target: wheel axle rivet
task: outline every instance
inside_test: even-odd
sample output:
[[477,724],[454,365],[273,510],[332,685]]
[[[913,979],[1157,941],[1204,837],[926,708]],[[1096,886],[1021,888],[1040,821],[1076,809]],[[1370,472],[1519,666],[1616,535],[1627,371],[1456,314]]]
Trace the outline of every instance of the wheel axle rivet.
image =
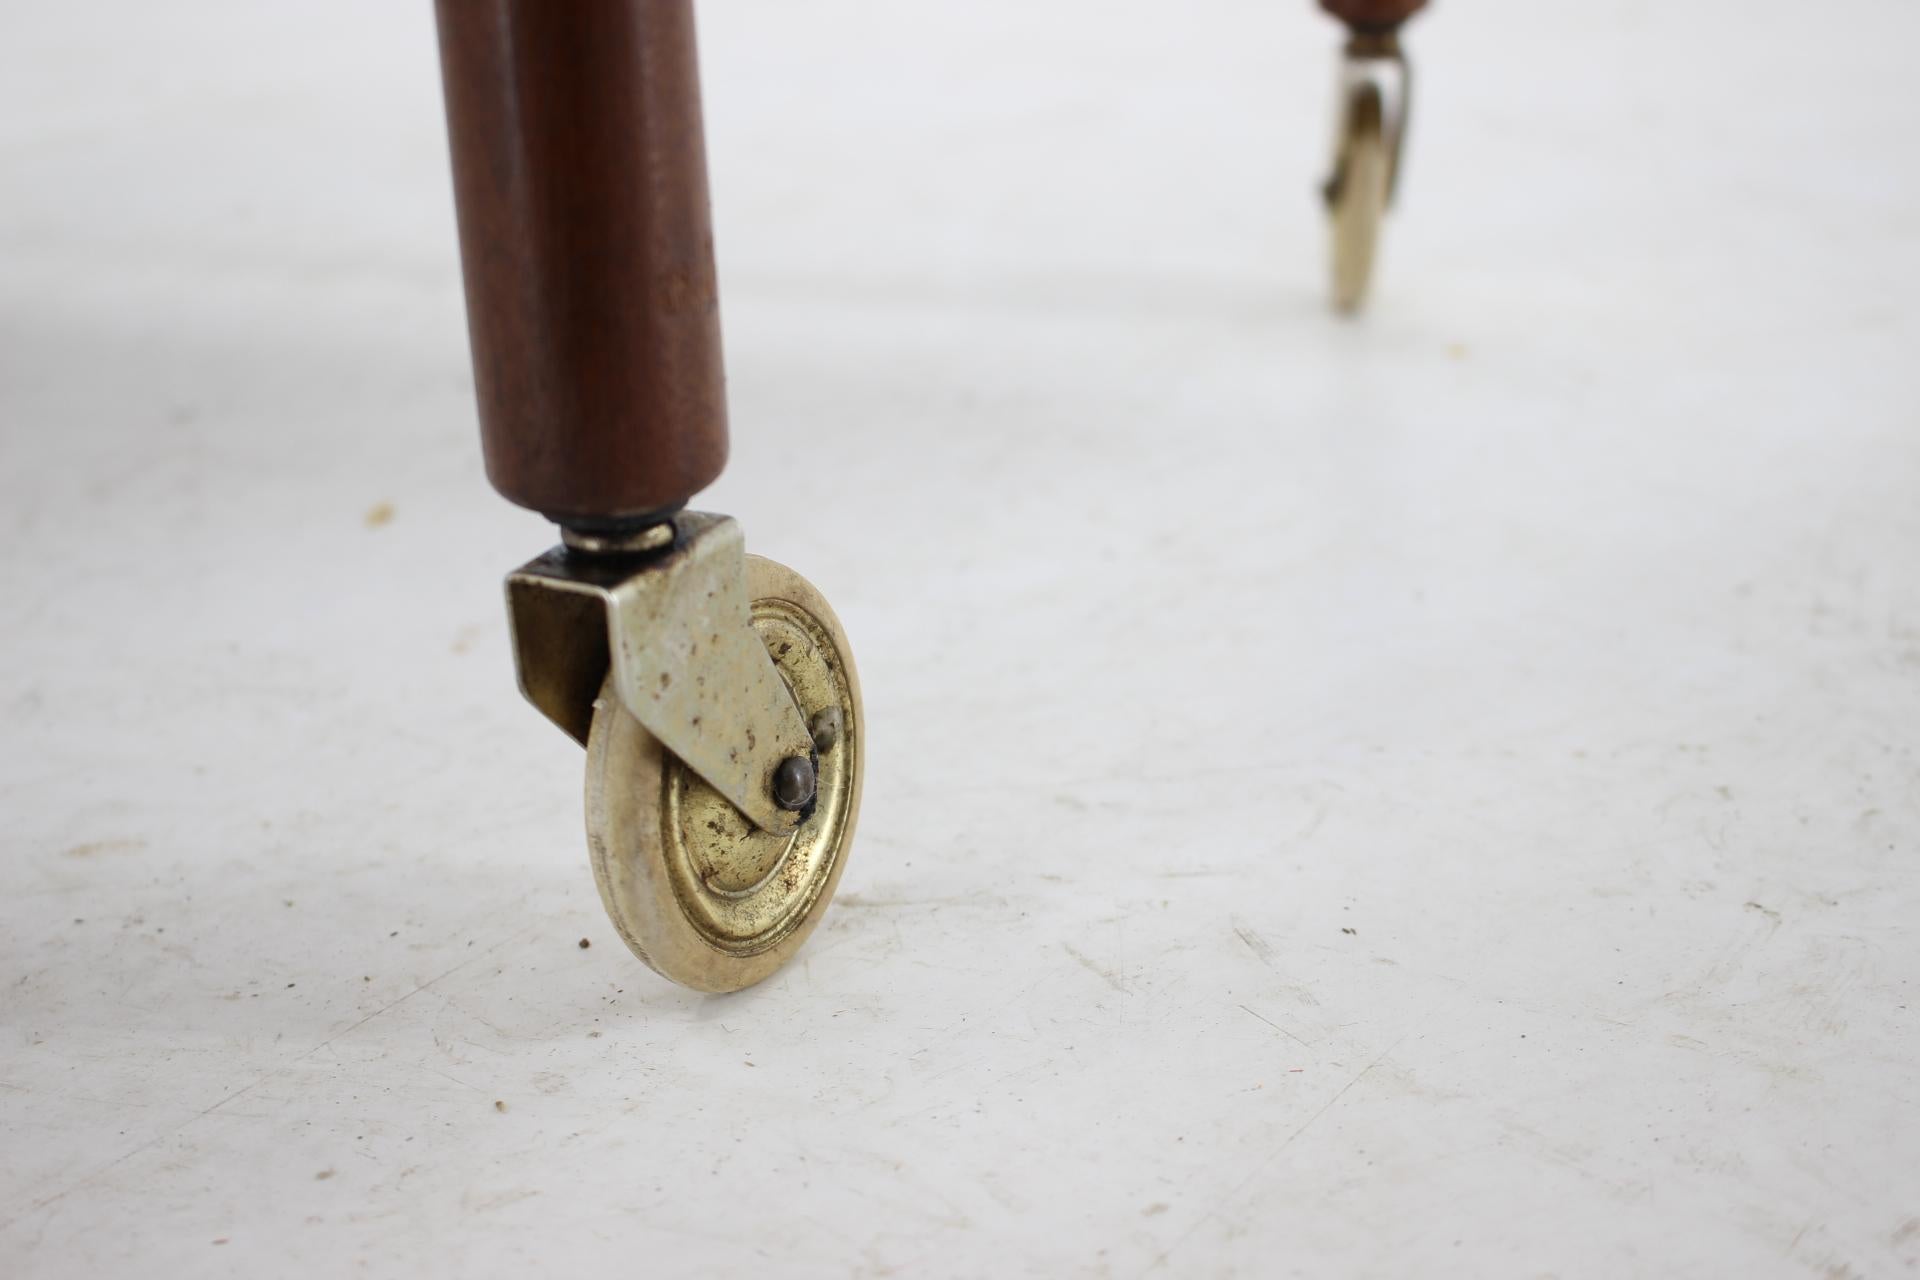
[[781,761],[774,771],[772,789],[777,805],[788,810],[801,810],[814,799],[817,783],[815,768],[809,759],[799,756],[791,756]]

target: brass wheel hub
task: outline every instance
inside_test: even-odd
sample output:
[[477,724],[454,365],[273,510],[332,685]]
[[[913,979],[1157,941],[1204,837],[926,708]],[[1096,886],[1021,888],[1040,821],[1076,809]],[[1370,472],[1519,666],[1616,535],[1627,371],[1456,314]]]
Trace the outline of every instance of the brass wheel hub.
[[[715,948],[736,955],[751,955],[775,945],[808,915],[835,870],[849,816],[852,785],[847,763],[857,749],[845,736],[814,758],[816,789],[811,811],[794,834],[782,836],[759,831],[742,814],[677,760],[667,761],[662,808],[662,844],[674,893],[690,924]],[[845,718],[851,714],[851,691],[835,660],[833,638],[822,625],[790,600],[754,600],[752,623],[808,721],[835,706]]]

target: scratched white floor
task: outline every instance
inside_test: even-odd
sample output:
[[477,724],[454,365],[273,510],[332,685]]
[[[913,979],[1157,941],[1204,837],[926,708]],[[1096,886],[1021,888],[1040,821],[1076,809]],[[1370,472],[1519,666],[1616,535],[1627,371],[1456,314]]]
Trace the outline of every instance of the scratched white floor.
[[1411,167],[1375,313],[1358,325],[1324,315],[1316,207],[1333,33],[1302,1],[711,4],[704,32],[736,435],[735,466],[707,500],[832,596],[858,645],[874,739],[865,815],[841,897],[799,964],[751,994],[708,1000],[666,987],[623,952],[600,914],[578,831],[579,752],[513,695],[496,579],[549,538],[480,479],[427,6],[229,3],[10,7],[0,26],[0,1264],[7,1277],[389,1275],[1893,1275],[1920,1264],[1920,363],[1920,100],[1910,77],[1920,11],[1902,4],[1444,4],[1411,34],[1423,75]]

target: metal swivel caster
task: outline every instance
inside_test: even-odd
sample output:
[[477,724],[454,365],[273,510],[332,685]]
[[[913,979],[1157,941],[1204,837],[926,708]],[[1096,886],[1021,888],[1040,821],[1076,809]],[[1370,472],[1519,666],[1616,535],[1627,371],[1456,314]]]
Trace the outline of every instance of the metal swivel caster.
[[1331,277],[1333,306],[1343,313],[1357,312],[1366,302],[1377,256],[1382,223],[1395,195],[1410,105],[1410,71],[1399,41],[1399,28],[1426,0],[1321,0],[1321,6],[1350,25],[1339,77],[1332,169],[1322,188],[1331,223]]
[[860,798],[864,725],[859,686],[844,630],[820,593],[791,569],[745,552],[738,524],[724,516],[686,514],[654,528],[651,545],[618,556],[563,545],[508,577],[509,610],[522,689],[535,706],[587,748],[586,826],[593,871],[604,904],[625,943],[645,962],[668,979],[705,991],[733,991],[766,978],[800,947],[834,893],[852,837]]
[[728,450],[725,392],[691,0],[612,0],[585,7],[530,0],[438,0],[437,9],[473,363],[488,476],[500,494],[559,523],[564,542],[508,576],[507,593],[518,675],[528,699],[587,749],[586,824],[592,868],[604,905],[627,946],[664,977],[703,991],[732,991],[765,979],[801,946],[820,919],[844,868],[859,805],[865,737],[859,687],[845,633],[819,592],[786,567],[746,554],[740,527],[729,517],[685,512],[686,501],[720,475]]

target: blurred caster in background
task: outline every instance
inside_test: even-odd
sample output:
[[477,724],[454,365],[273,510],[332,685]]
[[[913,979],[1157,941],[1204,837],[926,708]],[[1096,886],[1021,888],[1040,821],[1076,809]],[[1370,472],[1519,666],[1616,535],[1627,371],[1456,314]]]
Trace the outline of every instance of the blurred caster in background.
[[1409,111],[1410,71],[1399,41],[1399,27],[1425,4],[1427,0],[1320,0],[1321,6],[1349,27],[1339,75],[1332,169],[1322,188],[1331,221],[1332,298],[1336,310],[1349,315],[1360,310],[1366,302],[1376,258],[1382,222],[1395,194]]

